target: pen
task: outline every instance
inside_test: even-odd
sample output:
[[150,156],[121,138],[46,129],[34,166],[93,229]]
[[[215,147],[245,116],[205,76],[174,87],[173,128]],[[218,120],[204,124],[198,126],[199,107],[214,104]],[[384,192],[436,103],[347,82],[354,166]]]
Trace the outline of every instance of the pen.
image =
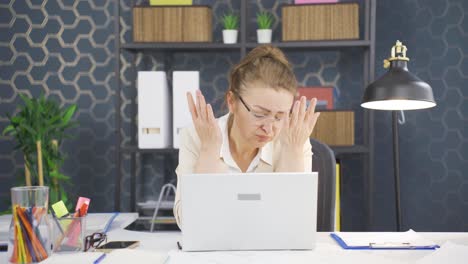
[[107,253],[103,253],[100,257],[93,262],[93,264],[98,264],[99,263],[105,258],[106,254]]
[[57,218],[57,217],[54,211],[52,209],[51,211],[52,217],[58,228],[61,234],[64,235],[64,232],[60,223]]

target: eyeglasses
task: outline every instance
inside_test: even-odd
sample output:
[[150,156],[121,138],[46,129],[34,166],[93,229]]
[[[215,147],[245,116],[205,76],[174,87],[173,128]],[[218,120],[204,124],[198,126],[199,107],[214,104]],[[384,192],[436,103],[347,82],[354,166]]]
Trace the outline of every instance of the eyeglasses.
[[272,119],[273,122],[279,122],[287,115],[283,115],[279,116],[277,115],[271,118],[269,114],[260,113],[250,110],[252,109],[248,106],[240,95],[238,95],[239,98],[241,102],[249,113],[250,113],[257,122],[265,122],[268,120]]
[[84,250],[85,252],[89,250],[91,248],[95,248],[99,247],[102,243],[102,242],[107,241],[107,237],[105,233],[95,232],[97,233],[94,233],[85,237],[85,246]]

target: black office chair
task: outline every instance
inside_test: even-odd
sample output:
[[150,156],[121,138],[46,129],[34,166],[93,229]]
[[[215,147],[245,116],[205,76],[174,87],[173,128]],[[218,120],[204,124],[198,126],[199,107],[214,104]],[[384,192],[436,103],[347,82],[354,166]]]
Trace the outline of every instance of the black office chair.
[[317,140],[311,138],[310,140],[312,147],[313,154],[312,159],[312,169],[314,172],[318,172],[319,177],[318,184],[318,196],[317,219],[317,231],[334,231],[335,215],[335,191],[336,183],[335,185],[336,174],[336,161],[334,153],[329,146]]

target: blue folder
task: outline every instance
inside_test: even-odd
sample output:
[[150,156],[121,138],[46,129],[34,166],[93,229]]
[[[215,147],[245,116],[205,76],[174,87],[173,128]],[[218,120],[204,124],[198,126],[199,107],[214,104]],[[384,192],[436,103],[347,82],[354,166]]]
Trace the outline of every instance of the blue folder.
[[412,245],[409,243],[392,243],[377,245],[378,244],[368,243],[370,244],[365,246],[359,245],[361,246],[355,246],[347,245],[345,241],[338,235],[334,233],[329,234],[343,249],[352,250],[434,250],[440,247],[439,245],[416,246]]

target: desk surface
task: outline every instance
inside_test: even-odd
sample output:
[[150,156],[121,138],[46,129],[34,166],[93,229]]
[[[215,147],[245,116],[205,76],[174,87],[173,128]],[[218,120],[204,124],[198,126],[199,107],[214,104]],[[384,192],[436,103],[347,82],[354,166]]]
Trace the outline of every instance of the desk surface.
[[[394,262],[411,263],[433,252],[434,251],[414,250],[380,250],[376,251],[364,250],[342,250],[331,237],[329,232],[319,232],[317,236],[317,242],[316,249],[312,251],[313,253],[310,257],[312,261],[314,256],[333,256],[337,259],[336,263],[354,263],[375,263],[382,260],[388,259],[390,263]],[[177,243],[181,238],[180,232],[158,232],[154,233],[127,231],[128,230],[117,230],[109,233],[110,240],[118,240],[131,238],[141,241],[139,249],[165,253],[177,251]],[[468,246],[468,233],[435,233],[420,233],[423,237],[431,240],[440,245],[444,244],[445,242],[450,241],[454,243]],[[276,254],[281,257],[285,258],[285,253],[297,256],[304,253],[304,251],[290,251],[268,252],[268,251],[261,254]],[[239,252],[226,252],[225,254],[232,256],[237,254],[237,256],[251,256],[253,253]],[[205,253],[207,254],[218,254],[212,263],[234,263],[229,261],[223,262],[218,262],[222,257],[223,253]],[[195,255],[206,254],[204,253],[186,253]],[[169,263],[176,263],[169,259]],[[336,262],[333,261],[325,263],[334,263]]]
[[[285,261],[289,263],[319,262],[322,263],[379,263],[411,263],[422,258],[427,255],[433,253],[433,251],[413,251],[409,250],[397,251],[388,250],[370,251],[360,250],[358,251],[346,250],[341,249],[331,237],[328,232],[319,232],[317,236],[317,244],[315,249],[311,251],[274,251],[252,252],[221,252],[199,253],[177,253],[177,242],[181,237],[180,232],[154,232],[156,233],[129,231],[121,229],[136,218],[136,214],[122,214],[117,218],[108,234],[108,241],[121,240],[140,240],[140,245],[138,249],[167,254],[171,254],[168,263],[188,263],[179,260],[184,258],[171,257],[174,255],[181,255],[189,256],[192,264],[206,262],[208,256],[210,259],[209,263],[234,263],[233,258],[238,263],[268,263],[266,262],[252,262],[252,256],[256,256],[260,255],[267,256],[275,263],[280,263]],[[441,245],[448,241],[459,244],[468,246],[468,233],[419,233],[424,237],[433,241]],[[7,263],[7,254],[2,252],[0,255],[0,263]],[[323,262],[313,260],[327,260]]]

